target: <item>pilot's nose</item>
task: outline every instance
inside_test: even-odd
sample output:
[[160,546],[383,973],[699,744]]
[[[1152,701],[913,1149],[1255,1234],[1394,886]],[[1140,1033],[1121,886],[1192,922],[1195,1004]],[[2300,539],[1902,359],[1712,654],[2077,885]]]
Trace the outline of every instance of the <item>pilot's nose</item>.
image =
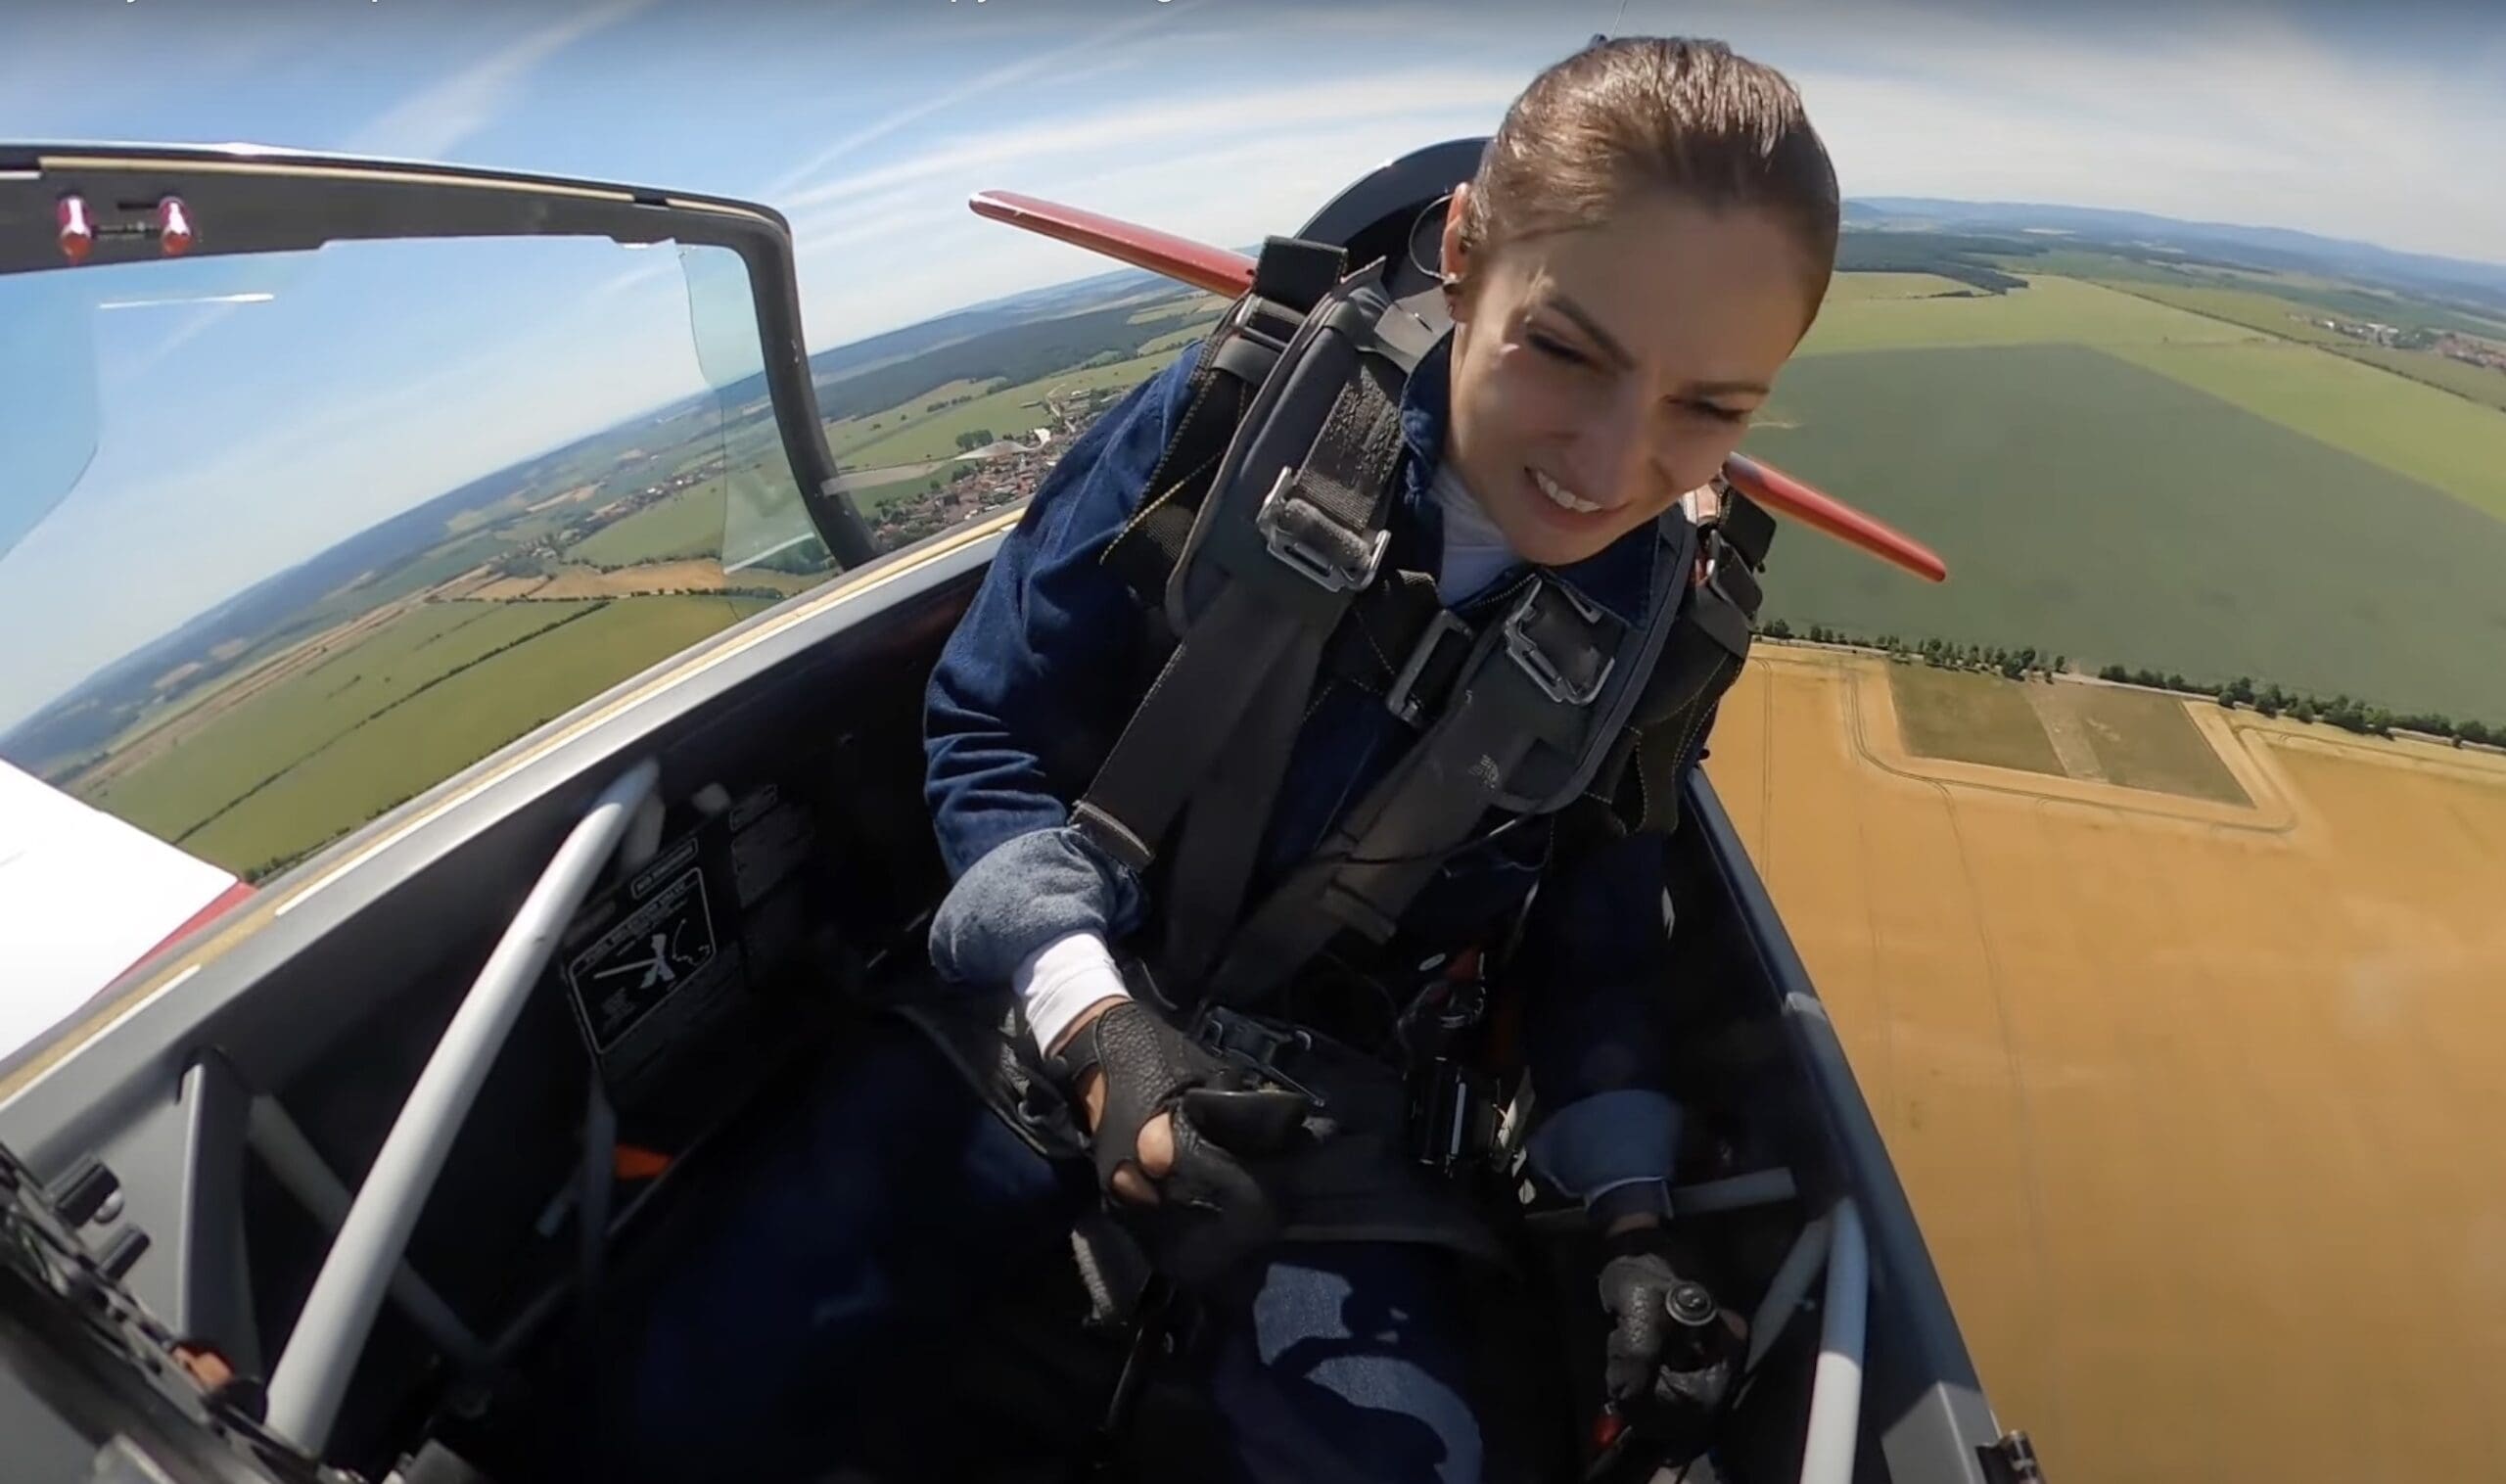
[[1660,478],[1661,460],[1668,451],[1659,445],[1664,436],[1640,404],[1626,397],[1614,397],[1605,405],[1594,409],[1594,419],[1579,441],[1574,476],[1584,496],[1614,507],[1643,501]]

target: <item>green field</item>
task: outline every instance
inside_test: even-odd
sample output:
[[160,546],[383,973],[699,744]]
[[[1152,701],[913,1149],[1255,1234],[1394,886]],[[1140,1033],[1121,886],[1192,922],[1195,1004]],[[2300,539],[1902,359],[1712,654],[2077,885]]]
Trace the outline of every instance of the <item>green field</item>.
[[[2459,395],[2256,330],[2113,289],[2059,277],[2038,277],[2027,290],[1979,299],[1854,300],[1830,303],[1781,382],[1769,421],[1784,422],[1787,390],[1817,361],[1834,353],[1924,348],[2066,345],[2094,347],[2442,490],[2482,510],[2506,518],[2506,413],[2472,403]],[[2253,315],[2252,301],[2270,298],[2224,289],[2194,291]]]
[[724,490],[719,479],[674,494],[605,527],[565,550],[568,559],[604,567],[620,567],[651,562],[719,555],[724,536]]
[[2329,311],[2271,292],[2238,287],[2136,283],[2114,286],[2158,301],[2323,348],[2501,410],[2506,410],[2506,373],[2463,363],[2433,351],[2383,348],[2351,338],[2315,322]]
[[[2093,683],[2020,681],[1985,673],[1900,663],[1887,668],[1902,746],[1916,756],[2071,777],[2240,806],[2251,801],[2190,716],[2182,699],[2146,690]],[[2065,767],[2064,749],[2052,739],[2055,727],[2066,734],[2077,768]]]
[[988,428],[1000,437],[1016,437],[1047,422],[1041,402],[1045,393],[1130,387],[1162,369],[1171,359],[1171,352],[1138,356],[1089,369],[1060,373],[1004,389],[914,422],[910,427],[851,451],[843,462],[854,468],[873,468],[951,457],[959,450],[956,444],[958,434]]
[[824,424],[832,455],[841,462],[854,462],[849,455],[856,449],[873,444],[915,420],[939,410],[940,404],[961,396],[978,395],[998,386],[998,377],[980,381],[961,379],[943,384],[898,404],[862,416],[831,420]]
[[2060,776],[2065,773],[2021,684],[1992,675],[1898,663],[1887,668],[1903,747],[1914,756],[1968,762]]
[[169,753],[108,783],[88,800],[163,838],[175,841],[268,778],[446,675],[492,652],[578,617],[594,604],[579,602],[518,604],[450,602],[421,606],[389,626],[209,719]]
[[1904,300],[1955,295],[1972,295],[1977,292],[1968,285],[1930,273],[1879,271],[1838,272],[1833,277],[1826,301],[1830,304],[1880,300]]
[[2260,331],[2273,336],[2336,348],[2360,344],[2316,322],[2327,312],[2259,289],[2227,285],[2193,285],[2140,280],[2106,285],[2155,301]]
[[[769,605],[763,599],[675,596],[623,598],[441,679],[418,704],[398,705],[328,741],[180,843],[192,853],[238,872],[296,858],[392,808],[619,681]],[[516,605],[510,612],[536,612],[544,605]]]
[[[1978,347],[2051,343],[2105,344],[2217,343],[2253,339],[2253,332],[2115,291],[2065,277],[2032,278],[2027,289],[1971,299],[1927,298],[1832,298],[1800,348],[1800,356],[1813,357],[1842,351],[1959,346]],[[1840,274],[1839,285],[1870,275]]]
[[2341,350],[2344,355],[2430,385],[2506,413],[2506,371],[2467,363],[2436,352],[2359,345]]
[[2286,342],[2261,341],[2230,346],[2114,346],[2107,348],[2115,355],[2453,496],[2491,517],[2506,518],[2506,414],[2338,355]]
[[2242,806],[2252,801],[2188,715],[2185,701],[2150,691],[2104,685],[2067,684],[2038,688],[2033,694],[2040,707],[2075,721],[2108,779],[2117,784]]
[[[1931,542],[1950,565],[1949,582],[1931,586],[1796,526],[1785,529],[1771,556],[1767,617],[1856,631],[2050,649],[2090,670],[2107,663],[2158,666],[2208,681],[2244,674],[2330,696],[2343,692],[2393,708],[2506,720],[2506,667],[2494,662],[2506,634],[2506,524],[2436,488],[2123,358],[2079,345],[1873,352],[1805,357],[1786,370],[1769,423],[1751,434],[1748,448]],[[2477,417],[2483,409],[2348,362],[2287,346],[2188,348],[2188,357],[2302,357]]]
[[1204,294],[1185,298],[1138,311],[1128,316],[1127,323],[1143,324],[1165,319],[1189,317],[1214,318],[1228,306],[1229,301],[1214,295]]
[[1160,356],[1206,338],[1217,322],[1216,315],[1189,324],[1144,343],[1139,349],[1143,356]]

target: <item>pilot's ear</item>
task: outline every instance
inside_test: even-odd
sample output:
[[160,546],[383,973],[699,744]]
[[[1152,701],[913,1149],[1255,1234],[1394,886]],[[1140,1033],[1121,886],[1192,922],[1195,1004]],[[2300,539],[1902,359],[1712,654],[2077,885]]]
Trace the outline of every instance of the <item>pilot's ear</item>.
[[1465,182],[1456,185],[1448,203],[1440,243],[1440,270],[1448,292],[1448,300],[1458,302],[1460,286],[1469,271],[1469,255],[1462,243],[1462,231],[1470,190],[1469,184]]

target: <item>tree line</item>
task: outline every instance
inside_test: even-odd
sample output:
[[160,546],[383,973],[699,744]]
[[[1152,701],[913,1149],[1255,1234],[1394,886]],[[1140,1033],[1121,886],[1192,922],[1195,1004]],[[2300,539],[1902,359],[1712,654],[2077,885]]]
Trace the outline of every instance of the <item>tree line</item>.
[[[2506,746],[2506,726],[2494,726],[2477,719],[2457,719],[2441,713],[2399,713],[2341,694],[2330,699],[2239,675],[2225,682],[2202,681],[2181,674],[2109,664],[2096,672],[2101,680],[2207,697],[2230,709],[2245,705],[2267,717],[2288,716],[2301,722],[2324,722],[2358,734],[2390,737],[2397,730],[2433,735],[2460,744]],[[1779,618],[1764,625],[1760,632],[1769,639],[1802,638],[1812,642],[1880,650],[1893,656],[1921,660],[1934,668],[1996,673],[2018,681],[2037,676],[2049,681],[2068,670],[2067,656],[2031,646],[2010,647],[1953,643],[1935,638],[1908,641],[1895,634],[1856,635],[1829,626],[1814,625],[1798,634]]]
[[2330,699],[2269,683],[2257,685],[2251,677],[2240,675],[2223,684],[2189,680],[2181,675],[2109,665],[2098,672],[2102,679],[2208,696],[2231,709],[2244,704],[2266,716],[2287,715],[2302,722],[2319,721],[2357,733],[2389,737],[2397,729],[2443,737],[2456,743],[2506,744],[2506,727],[2492,727],[2475,719],[2459,720],[2440,713],[2398,713],[2340,694]]
[[[1797,636],[1808,641],[1880,650],[1891,655],[1922,659],[1935,668],[1967,670],[2000,674],[2016,680],[2039,675],[2048,680],[2067,668],[2067,657],[2030,645],[2018,648],[1952,643],[1932,637],[1911,642],[1891,633],[1869,638],[1826,626],[1814,625]],[[1797,637],[1787,624],[1779,618],[1764,625],[1760,631],[1765,637],[1781,640]]]

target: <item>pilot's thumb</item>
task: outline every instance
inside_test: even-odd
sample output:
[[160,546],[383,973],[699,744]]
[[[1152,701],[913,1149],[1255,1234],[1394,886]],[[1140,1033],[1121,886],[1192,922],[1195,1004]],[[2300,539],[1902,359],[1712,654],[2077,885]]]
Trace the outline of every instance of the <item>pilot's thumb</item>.
[[1211,1143],[1242,1156],[1282,1152],[1297,1139],[1313,1104],[1307,1095],[1284,1088],[1238,1090],[1195,1089],[1183,1093],[1179,1106],[1198,1134]]

